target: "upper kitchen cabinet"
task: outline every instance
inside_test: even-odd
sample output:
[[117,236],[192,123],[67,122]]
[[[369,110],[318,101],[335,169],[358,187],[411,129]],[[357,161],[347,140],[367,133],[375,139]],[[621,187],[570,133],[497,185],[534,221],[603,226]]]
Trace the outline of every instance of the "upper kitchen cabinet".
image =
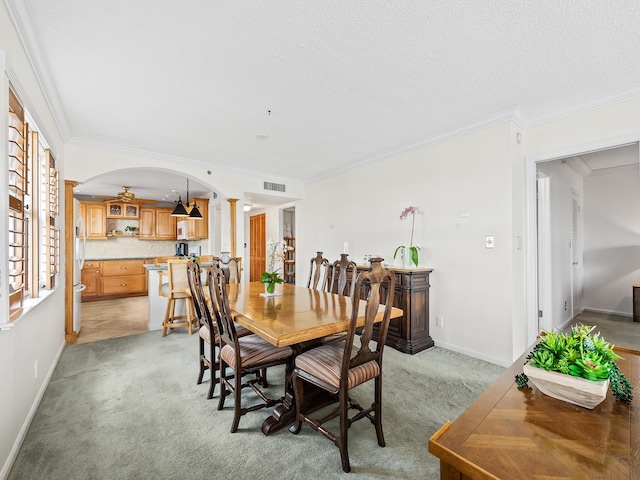
[[136,204],[132,204],[116,202],[107,202],[106,211],[106,218],[111,219],[138,219],[140,206]]
[[[208,239],[208,208],[209,200],[207,199],[197,198],[192,200],[197,206],[202,216],[202,219],[194,219],[187,217],[180,218],[177,223],[178,227],[177,231],[179,240],[193,240]],[[191,207],[186,209],[190,214]]]
[[89,240],[93,240],[98,239],[103,240],[107,238],[106,233],[106,207],[104,203],[96,202],[80,202],[81,214],[84,222],[86,233],[86,238]]
[[139,211],[139,234],[138,238],[144,240],[176,240],[176,219],[171,215],[173,208],[153,207],[141,207]]

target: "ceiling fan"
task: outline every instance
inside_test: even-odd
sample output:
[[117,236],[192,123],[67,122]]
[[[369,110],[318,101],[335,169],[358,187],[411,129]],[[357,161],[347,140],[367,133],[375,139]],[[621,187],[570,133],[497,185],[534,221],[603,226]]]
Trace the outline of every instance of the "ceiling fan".
[[122,192],[118,192],[117,196],[103,196],[95,195],[91,197],[96,198],[101,198],[105,201],[114,201],[126,203],[156,203],[157,200],[136,198],[135,194],[129,191],[131,187],[125,185]]

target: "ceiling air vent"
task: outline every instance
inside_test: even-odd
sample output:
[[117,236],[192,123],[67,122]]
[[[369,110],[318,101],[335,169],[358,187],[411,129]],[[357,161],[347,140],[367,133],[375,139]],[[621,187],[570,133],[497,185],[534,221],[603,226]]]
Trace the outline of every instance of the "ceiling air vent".
[[268,190],[280,192],[285,192],[285,188],[286,188],[285,184],[281,184],[270,182],[266,182],[265,180],[264,185],[264,190]]

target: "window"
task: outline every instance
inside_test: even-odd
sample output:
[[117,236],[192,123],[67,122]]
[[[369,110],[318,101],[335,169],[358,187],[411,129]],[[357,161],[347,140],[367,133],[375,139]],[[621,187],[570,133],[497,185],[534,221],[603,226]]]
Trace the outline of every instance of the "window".
[[8,126],[8,188],[9,196],[8,237],[9,255],[8,259],[9,285],[9,317],[13,320],[21,315],[27,299],[39,298],[41,289],[50,290],[55,288],[60,259],[60,231],[56,227],[56,218],[59,214],[59,185],[55,159],[14,92],[10,88],[9,93]]

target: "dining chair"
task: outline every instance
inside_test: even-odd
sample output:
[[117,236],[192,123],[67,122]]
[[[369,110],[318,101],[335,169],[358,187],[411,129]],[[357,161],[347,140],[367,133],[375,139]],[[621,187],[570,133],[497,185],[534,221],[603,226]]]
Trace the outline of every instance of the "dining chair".
[[[306,351],[296,357],[292,377],[296,407],[296,420],[290,428],[291,433],[299,433],[303,422],[329,439],[339,448],[343,471],[350,472],[350,465],[347,446],[348,430],[352,423],[366,417],[374,424],[379,447],[385,446],[382,424],[382,358],[391,312],[395,282],[394,274],[381,266],[382,258],[376,258],[371,260],[372,266],[370,271],[361,273],[357,279],[354,291],[352,312],[349,327],[345,341],[327,343]],[[331,394],[338,404],[337,408],[320,419],[312,418],[306,410],[305,394],[314,388],[305,388],[304,384],[310,384]],[[369,407],[364,408],[348,395],[353,388],[374,379],[374,401]],[[361,297],[367,301],[364,310],[364,324],[359,339],[359,345],[354,345],[359,314]],[[381,304],[386,305],[379,326],[378,342],[373,341],[374,325]],[[334,434],[323,424],[337,417],[339,418],[339,435]],[[355,415],[349,418],[349,409],[358,410]],[[372,341],[376,345],[372,351]]]
[[[187,276],[187,259],[170,259],[166,260],[167,266],[166,275],[168,278],[168,283],[163,283],[162,278],[165,274],[162,275],[159,283],[159,295],[168,299],[164,321],[163,322],[162,337],[167,335],[168,330],[180,327],[187,326],[189,335],[192,335],[192,327],[196,325],[196,318],[193,312],[193,304],[191,295],[186,291],[189,288]],[[185,315],[176,315],[176,302],[183,299],[185,306]]]
[[328,276],[330,267],[328,259],[323,257],[323,252],[318,251],[316,256],[311,259],[309,276],[307,284],[307,288],[317,289],[315,290],[325,291],[327,287]]
[[[340,259],[333,262],[330,269],[330,279],[328,283],[327,292],[345,296],[353,297],[356,281],[358,274],[356,262],[348,260],[348,254],[342,253]],[[338,340],[342,340],[346,338],[346,332],[334,333],[323,338],[323,343],[332,342]]]
[[333,262],[331,266],[331,274],[328,286],[328,290],[330,293],[334,293],[345,296],[353,297],[358,272],[356,262],[348,260],[348,254],[342,253],[340,259]]
[[[220,339],[216,321],[212,317],[212,313],[209,307],[203,286],[202,275],[202,270],[198,262],[193,259],[188,263],[188,278],[189,288],[194,304],[194,311],[199,323],[199,371],[197,384],[201,384],[203,380],[204,374],[208,369],[210,373],[210,386],[207,399],[212,399],[214,394],[215,387],[219,382],[217,376],[219,369],[219,360],[216,356],[216,350],[220,352]],[[236,324],[236,331],[238,336],[250,335],[253,333],[241,326]]]
[[[256,384],[263,384],[262,372],[269,367],[285,364],[291,361],[293,350],[289,347],[276,347],[257,335],[239,336],[230,309],[227,296],[226,279],[220,263],[216,263],[209,271],[209,289],[217,324],[221,347],[219,358],[219,368],[220,394],[218,410],[223,410],[227,395],[232,394],[234,398],[234,417],[231,428],[231,433],[237,432],[241,416],[258,409],[267,408],[281,402],[283,398],[277,399],[268,398]],[[242,389],[247,387],[251,388],[262,402],[249,406],[242,407]],[[246,379],[248,374],[254,374],[256,378]],[[232,374],[227,374],[227,368],[232,370]]]

